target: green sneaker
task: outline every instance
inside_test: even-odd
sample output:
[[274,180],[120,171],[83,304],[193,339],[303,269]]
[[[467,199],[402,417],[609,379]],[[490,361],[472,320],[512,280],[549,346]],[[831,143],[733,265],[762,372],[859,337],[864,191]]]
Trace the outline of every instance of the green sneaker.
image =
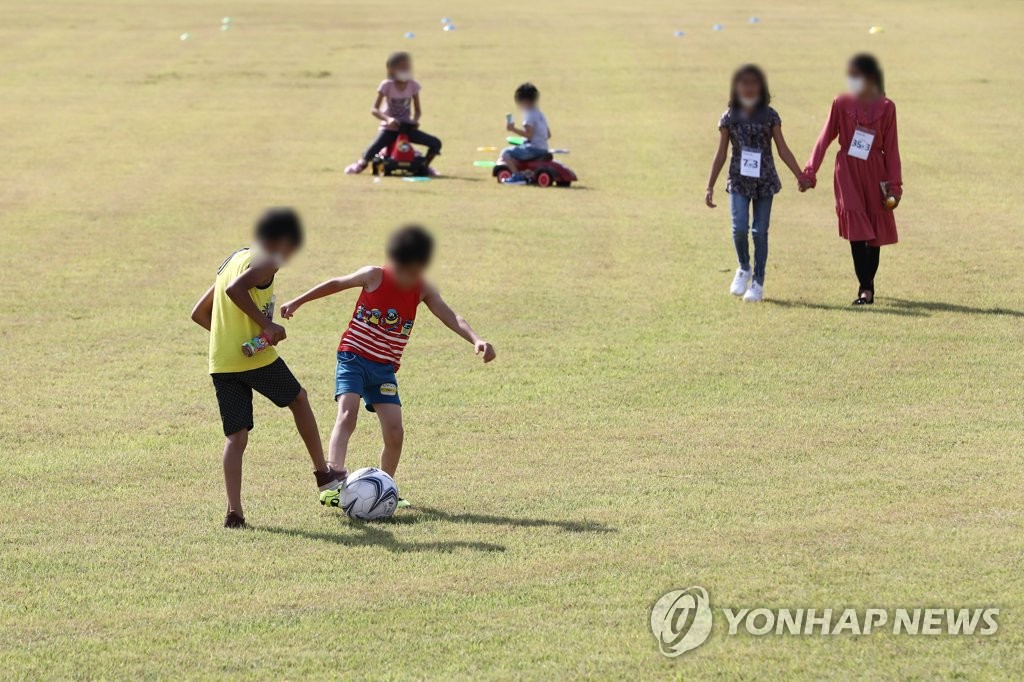
[[319,489],[319,497],[321,505],[332,507],[341,507],[341,491],[344,486],[347,475],[347,471],[338,472],[329,468],[327,472],[314,472]]
[[412,507],[411,503],[403,498],[399,498],[397,503],[396,508],[403,508]]
[[341,507],[341,489],[329,489],[321,492],[319,497],[321,505],[332,507]]

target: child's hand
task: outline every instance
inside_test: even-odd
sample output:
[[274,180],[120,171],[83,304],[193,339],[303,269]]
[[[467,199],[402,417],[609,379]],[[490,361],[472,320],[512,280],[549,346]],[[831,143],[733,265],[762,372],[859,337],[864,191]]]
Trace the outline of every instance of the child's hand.
[[269,322],[260,332],[267,338],[271,345],[276,345],[281,341],[285,340],[286,336],[286,332],[284,327],[273,322]]
[[400,125],[399,121],[394,118],[388,118],[386,122],[386,126],[388,129],[395,130],[399,129]]
[[483,354],[483,361],[485,364],[490,362],[495,359],[496,353],[492,345],[484,340],[480,340],[475,343],[475,351],[477,355]]
[[515,123],[513,122],[507,122],[506,126],[506,130],[512,132],[516,131],[515,130]]
[[281,308],[281,316],[285,319],[291,319],[297,311],[302,304],[294,301],[289,301],[284,304]]
[[705,203],[709,208],[715,208],[718,206],[713,203],[713,189],[710,188],[706,190]]

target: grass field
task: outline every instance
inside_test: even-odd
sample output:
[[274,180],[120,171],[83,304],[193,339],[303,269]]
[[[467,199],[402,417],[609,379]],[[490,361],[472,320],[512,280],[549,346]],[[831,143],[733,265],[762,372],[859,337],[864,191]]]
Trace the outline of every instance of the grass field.
[[[1024,670],[1024,542],[1020,334],[1023,313],[1020,222],[1024,12],[1019,2],[584,1],[536,2],[133,2],[0,0],[0,275],[3,283],[0,439],[0,677],[7,678],[804,678],[999,678]],[[249,532],[224,531],[219,422],[206,366],[206,336],[187,316],[223,258],[247,240],[254,216],[273,203],[297,206],[308,222],[308,249],[276,280],[280,301],[329,276],[380,261],[384,235],[401,220],[422,220],[440,239],[434,275],[448,301],[498,348],[498,362],[483,367],[466,344],[424,317],[400,373],[408,436],[398,484],[417,507],[386,524],[357,525],[316,504],[307,460],[288,415],[260,401],[244,474]],[[726,293],[734,266],[726,206],[704,208],[703,189],[731,69],[746,60],[766,67],[790,145],[803,163],[842,78],[845,58],[865,47],[880,55],[899,112],[906,195],[899,212],[902,242],[883,250],[875,307],[850,309],[856,288],[847,245],[837,236],[829,181],[800,196],[791,177],[775,203],[765,304],[742,305]],[[648,629],[648,610],[661,593],[691,584],[707,587],[714,606],[997,606],[1000,632],[993,637],[727,637],[721,620],[706,645],[675,660],[662,658]],[[424,128],[445,139],[441,180],[417,185],[341,175],[375,131],[368,111],[389,50],[411,48],[423,90]],[[536,81],[555,137],[582,181],[572,190],[503,189],[473,165],[477,146],[500,144],[515,85]],[[290,324],[281,352],[309,390],[325,437],[333,421],[333,350],[354,296],[306,307]],[[380,435],[365,414],[349,458],[356,467],[375,463]],[[443,34],[442,15],[459,27]]]

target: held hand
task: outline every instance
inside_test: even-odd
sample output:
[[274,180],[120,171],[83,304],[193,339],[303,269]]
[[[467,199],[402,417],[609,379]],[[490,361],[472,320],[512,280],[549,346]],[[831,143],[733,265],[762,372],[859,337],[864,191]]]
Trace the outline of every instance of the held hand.
[[886,208],[891,211],[896,209],[899,205],[901,201],[901,196],[892,196],[887,199],[886,204]]
[[515,126],[514,122],[508,122],[506,126],[506,130],[510,132],[514,132],[515,128]]
[[302,304],[294,301],[288,301],[281,308],[281,316],[285,319],[291,319]]
[[262,333],[269,341],[271,345],[276,345],[281,341],[285,340],[286,336],[286,332],[284,327],[273,322],[269,322],[262,330]]
[[716,208],[717,206],[713,201],[713,189],[706,189],[705,202],[706,206],[710,208]]
[[492,345],[484,340],[480,340],[475,343],[475,353],[478,355],[483,354],[483,361],[485,364],[490,362],[495,359],[496,353]]
[[395,130],[399,129],[400,125],[396,119],[392,118],[388,118],[386,123],[386,127],[391,130]]

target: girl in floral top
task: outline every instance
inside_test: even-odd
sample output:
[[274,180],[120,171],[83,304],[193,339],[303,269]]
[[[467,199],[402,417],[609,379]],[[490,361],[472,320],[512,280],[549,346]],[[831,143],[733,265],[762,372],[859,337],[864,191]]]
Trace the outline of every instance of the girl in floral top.
[[[714,186],[726,160],[727,149],[731,143],[732,153],[726,190],[730,195],[733,238],[739,264],[729,291],[747,302],[762,301],[768,246],[768,233],[773,196],[782,189],[772,154],[773,139],[783,161],[798,178],[802,172],[782,135],[780,115],[769,105],[771,99],[765,74],[759,67],[750,63],[739,68],[733,75],[728,108],[719,120],[720,140],[718,150],[713,162],[706,192],[705,203],[709,208],[716,208],[713,198]],[[751,269],[748,236],[752,232],[754,245],[754,263]],[[749,219],[753,207],[753,224]]]

